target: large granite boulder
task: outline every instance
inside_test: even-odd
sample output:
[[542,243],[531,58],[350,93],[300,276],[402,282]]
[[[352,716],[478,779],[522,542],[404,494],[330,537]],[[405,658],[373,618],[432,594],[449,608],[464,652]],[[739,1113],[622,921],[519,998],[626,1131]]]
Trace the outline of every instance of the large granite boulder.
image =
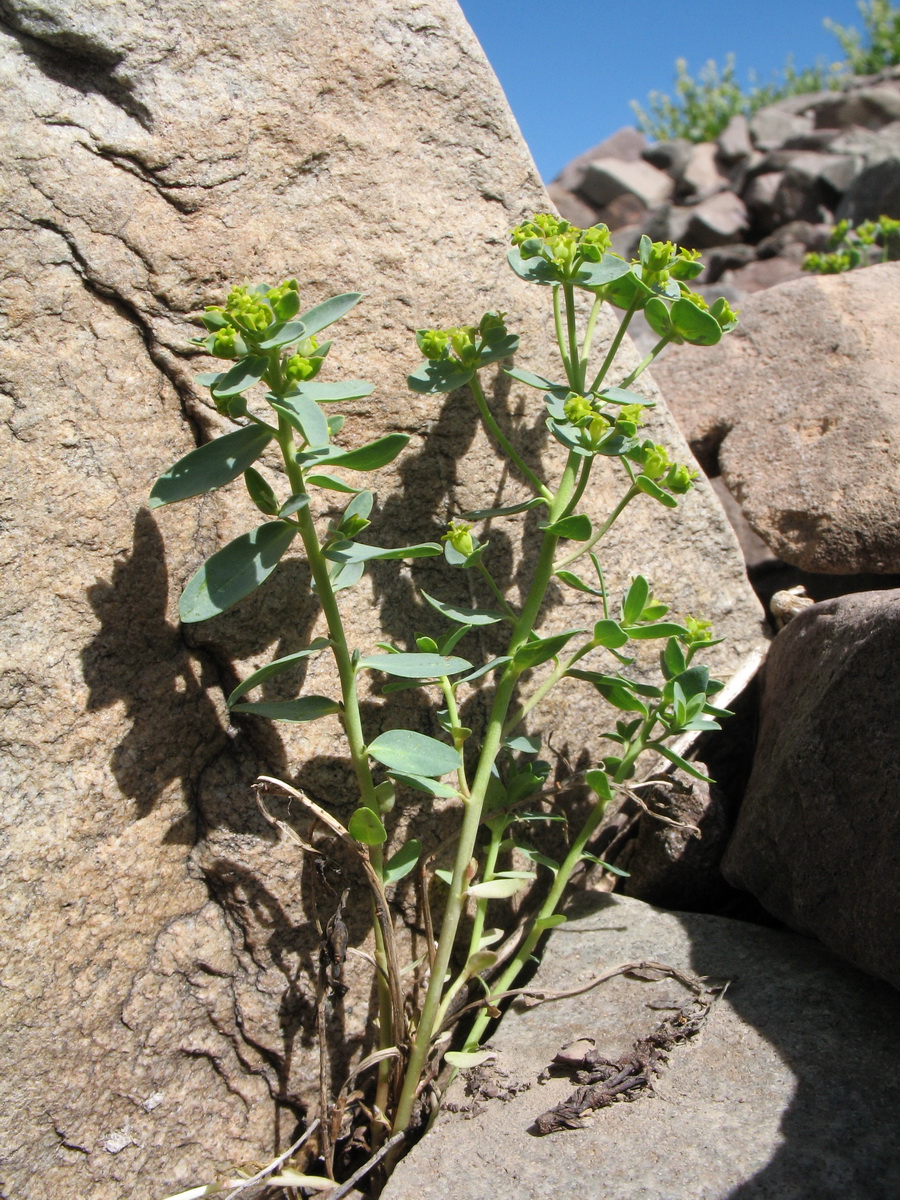
[[900,311],[900,264],[887,263],[837,276],[814,276],[784,284],[745,298],[737,331],[705,355],[687,358],[686,347],[674,347],[659,360],[655,373],[689,441],[713,471],[716,464],[751,525],[781,559],[808,571],[826,573],[900,572],[900,482],[896,467],[900,454],[900,404],[896,332]]
[[900,590],[847,595],[803,609],[775,638],[762,671],[759,738],[753,769],[722,867],[729,882],[751,891],[774,916],[800,931],[815,936],[853,963],[900,986],[900,735]]
[[804,938],[712,915],[664,913],[633,899],[579,896],[570,923],[551,934],[531,989],[571,994],[616,965],[648,959],[731,984],[694,1042],[675,1049],[652,1094],[586,1114],[582,1126],[535,1137],[535,1118],[570,1098],[578,1082],[560,1075],[543,1084],[539,1078],[564,1045],[592,1037],[601,1056],[615,1060],[684,1004],[689,994],[671,979],[614,978],[588,991],[506,1014],[492,1042],[494,1079],[470,1097],[458,1082],[448,1096],[462,1111],[441,1114],[435,1127],[399,1166],[383,1194],[384,1200],[480,1200],[487,1195],[522,1200],[553,1200],[561,1194],[621,1200],[803,1200],[842,1196],[847,1200],[890,1200],[900,1190],[900,1155],[894,1114],[900,1099],[894,1026],[900,1015],[900,997],[884,984],[874,983]]
[[[2,665],[6,786],[3,825],[1,1190],[6,1194],[103,1200],[168,1191],[211,1176],[219,1164],[268,1156],[316,1103],[314,874],[293,849],[274,843],[248,788],[260,770],[291,776],[345,816],[352,805],[335,722],[285,729],[252,717],[231,728],[221,696],[254,666],[305,644],[318,622],[302,560],[287,561],[266,588],[217,621],[182,632],[175,621],[177,592],[203,559],[253,520],[240,487],[151,516],[144,507],[154,477],[223,425],[191,378],[209,365],[188,348],[189,314],[220,299],[229,283],[298,277],[309,304],[351,287],[367,294],[339,337],[328,376],[372,376],[379,384],[374,397],[348,406],[348,442],[398,428],[413,436],[405,456],[375,479],[380,498],[373,540],[439,537],[448,515],[496,501],[498,465],[465,396],[411,397],[403,381],[418,361],[414,328],[469,320],[496,306],[523,335],[522,364],[544,370],[539,343],[549,332],[533,293],[502,262],[508,227],[549,203],[493,75],[455,2],[262,0],[254,5],[175,0],[140,6],[57,0],[3,0],[0,33],[4,258],[0,303],[7,344],[0,383],[7,506],[3,528]],[[611,587],[643,568],[679,611],[704,612],[729,639],[713,663],[725,675],[759,641],[758,614],[731,534],[709,490],[700,487],[674,520],[648,500],[611,537]],[[415,611],[408,573],[376,569],[347,606],[350,636],[369,648],[379,635],[405,641],[430,618]],[[502,424],[551,473],[560,467],[530,392],[499,379],[493,397]],[[351,959],[334,1045],[356,1054],[372,1039],[367,965]],[[545,715],[560,747],[589,745],[597,724],[594,692],[583,686]],[[573,594],[553,596],[550,619],[560,627],[587,623],[596,614]],[[364,944],[371,922],[352,874],[351,946]],[[398,717],[380,698],[365,706],[369,730]],[[509,548],[504,582],[513,587],[519,559],[500,524],[491,536]],[[663,406],[653,430],[686,453]],[[607,513],[617,489],[611,482],[591,498],[594,513]],[[427,724],[429,713],[408,705],[398,719]],[[434,835],[442,817],[428,808],[417,819]],[[622,349],[623,371],[636,362],[631,346]],[[307,687],[326,688],[313,666]]]

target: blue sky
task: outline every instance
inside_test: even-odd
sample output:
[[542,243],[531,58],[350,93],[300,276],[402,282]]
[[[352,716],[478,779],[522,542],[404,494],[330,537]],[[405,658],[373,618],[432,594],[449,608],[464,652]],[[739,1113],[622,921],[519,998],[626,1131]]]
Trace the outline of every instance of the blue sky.
[[566,162],[624,125],[635,123],[628,101],[635,99],[645,105],[650,90],[672,93],[675,59],[684,56],[693,75],[712,57],[721,65],[729,52],[735,53],[738,75],[743,81],[751,68],[765,81],[792,54],[798,68],[843,57],[837,39],[822,26],[824,17],[863,30],[855,0],[604,0],[460,0],[461,6],[493,66],[545,182],[551,180]]

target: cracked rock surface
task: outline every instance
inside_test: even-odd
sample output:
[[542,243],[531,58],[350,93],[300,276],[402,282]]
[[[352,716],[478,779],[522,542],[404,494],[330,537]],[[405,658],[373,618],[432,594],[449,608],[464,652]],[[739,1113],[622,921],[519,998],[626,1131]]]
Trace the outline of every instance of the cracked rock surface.
[[[236,282],[297,276],[309,304],[350,288],[366,293],[329,358],[329,376],[377,379],[375,396],[348,406],[347,445],[398,429],[413,435],[406,456],[374,478],[380,501],[372,541],[435,538],[450,514],[496,502],[499,470],[465,397],[410,397],[402,381],[417,362],[412,330],[476,319],[487,308],[502,308],[523,338],[521,365],[542,371],[536,297],[502,262],[507,228],[548,202],[489,66],[453,0],[221,3],[170,0],[144,7],[87,0],[0,0],[2,234],[0,401],[3,423],[2,606],[0,652],[5,797],[2,821],[0,1191],[35,1199],[144,1197],[211,1179],[220,1165],[269,1157],[315,1101],[313,972],[317,944],[306,864],[271,839],[248,790],[260,770],[289,776],[345,817],[353,803],[331,719],[288,732],[253,717],[230,729],[221,694],[262,661],[298,649],[319,630],[302,560],[289,560],[263,590],[215,622],[181,631],[174,612],[179,589],[210,553],[253,520],[240,487],[151,515],[143,506],[153,479],[174,460],[224,427],[190,379],[208,364],[189,360],[190,315]],[[678,612],[702,612],[728,637],[713,665],[725,675],[759,642],[759,616],[731,531],[706,485],[687,498],[679,523],[647,501],[610,537],[612,588],[644,569]],[[350,637],[369,647],[378,635],[409,641],[414,603],[408,575],[379,565],[347,602]],[[560,469],[531,392],[498,379],[492,398],[501,421],[533,460]],[[367,967],[348,961],[348,995],[333,1032],[349,1055],[371,1044]],[[574,688],[534,727],[579,750],[597,724],[592,693]],[[379,697],[364,709],[373,735],[386,723],[428,726],[430,714],[403,693],[388,713]],[[582,596],[552,596],[548,622],[560,629],[597,619]],[[471,602],[460,581],[425,561],[419,577],[443,598]],[[685,457],[687,449],[662,405],[650,430]],[[284,686],[328,692],[324,668],[316,662]],[[492,531],[515,596],[517,562],[506,529]],[[365,903],[352,904],[351,946],[363,945],[370,931]],[[607,513],[620,486],[599,486],[587,506],[595,517]],[[432,838],[442,831],[439,807],[412,816]],[[520,484],[504,477],[502,498],[520,499]],[[631,346],[622,349],[623,373],[636,362]],[[467,710],[477,724],[481,701],[476,693]]]

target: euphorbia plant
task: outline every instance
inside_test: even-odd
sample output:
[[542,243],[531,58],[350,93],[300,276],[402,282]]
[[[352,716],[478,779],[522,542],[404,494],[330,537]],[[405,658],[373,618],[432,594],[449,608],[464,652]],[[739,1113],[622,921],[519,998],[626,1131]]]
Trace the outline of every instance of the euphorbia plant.
[[[327,415],[332,404],[367,396],[371,383],[320,381],[330,343],[317,337],[361,300],[355,292],[338,296],[302,313],[297,283],[234,289],[223,307],[208,308],[201,318],[209,334],[195,343],[232,365],[200,378],[220,412],[235,420],[238,428],[188,454],[157,481],[150,501],[155,507],[209,492],[241,476],[263,522],[213,555],[187,584],[178,607],[183,622],[198,622],[223,612],[262,584],[291,545],[303,547],[328,634],[251,674],[227,697],[231,712],[296,723],[338,713],[357,788],[356,806],[346,825],[298,794],[361,858],[373,899],[381,1050],[374,1101],[373,1143],[414,1123],[421,1084],[448,1043],[443,1033],[462,1003],[474,1004],[474,1019],[459,1051],[445,1054],[453,1066],[474,1065],[486,1026],[545,931],[566,920],[559,907],[574,869],[591,858],[590,840],[614,794],[633,778],[641,755],[652,751],[697,776],[700,772],[666,745],[675,734],[718,728],[712,697],[721,686],[694,657],[714,641],[707,621],[671,619],[642,576],[634,577],[618,605],[611,604],[597,550],[605,533],[632,502],[676,507],[697,474],[640,432],[648,402],[631,385],[669,341],[712,345],[737,322],[724,300],[709,306],[688,285],[701,269],[696,254],[644,237],[634,263],[611,253],[605,226],[584,230],[543,214],[513,230],[509,264],[522,279],[546,288],[552,303],[561,371],[553,379],[508,365],[505,373],[533,390],[546,409],[547,428],[566,453],[562,473],[554,480],[541,478],[501,430],[479,379],[484,367],[510,362],[519,345],[500,312],[487,312],[476,325],[418,332],[417,341],[426,361],[408,377],[412,390],[429,396],[467,388],[488,433],[532,494],[514,505],[459,515],[439,542],[384,548],[363,541],[375,496],[355,483],[361,473],[384,467],[402,452],[408,436],[392,433],[351,451],[334,444],[344,419]],[[583,775],[594,802],[560,863],[537,851],[522,836],[525,823],[557,816],[543,792],[550,766],[536,758],[540,743],[525,733],[525,721],[554,687],[571,678],[589,682],[598,692],[598,724],[614,750]],[[466,607],[423,592],[423,600],[447,622],[442,637],[414,636],[415,650],[389,645],[350,647],[342,615],[341,592],[356,585],[370,562],[442,555],[448,570],[475,571],[494,598],[490,607]],[[430,952],[424,1001],[409,1015],[386,892],[433,849],[413,840],[393,848],[397,801],[413,792],[442,797],[460,813],[451,865],[437,871],[447,886],[443,911]],[[536,511],[541,544],[521,604],[514,605],[491,575],[490,545],[477,533],[484,520]],[[358,691],[368,673],[390,677],[384,691],[424,688],[441,701],[433,733],[366,728]],[[500,932],[485,929],[490,904],[532,884],[539,870],[550,872],[550,891],[501,972],[493,949]],[[272,702],[249,698],[258,685],[309,655],[331,655],[337,676],[333,694]],[[541,610],[551,580],[594,598],[598,615],[591,628],[542,633]],[[641,309],[659,337],[657,345],[626,378],[614,378],[616,353],[633,314]],[[579,507],[596,465],[619,473],[622,496],[597,528]],[[490,714],[475,738],[459,717],[462,692],[489,678],[494,686]],[[464,655],[466,635],[487,624],[506,629],[503,653],[479,664]],[[594,330],[604,301],[625,311],[618,333],[598,364],[590,366]],[[653,685],[633,676],[632,644],[657,641],[661,679]],[[340,516],[325,529],[316,514],[322,490],[352,496]],[[279,492],[253,464],[270,447],[278,448],[286,483]],[[527,871],[505,868],[505,852],[516,846],[525,856]],[[582,329],[575,309],[578,290],[594,300]],[[264,391],[251,409],[250,395],[258,384]]]

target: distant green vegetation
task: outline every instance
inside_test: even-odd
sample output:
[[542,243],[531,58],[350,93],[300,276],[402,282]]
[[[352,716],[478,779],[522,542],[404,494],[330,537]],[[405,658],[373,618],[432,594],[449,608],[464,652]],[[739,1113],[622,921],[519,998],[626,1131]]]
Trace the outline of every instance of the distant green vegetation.
[[900,221],[882,215],[878,221],[867,221],[852,229],[848,220],[842,220],[834,228],[830,236],[826,253],[814,252],[807,254],[803,261],[803,269],[822,274],[837,274],[877,262],[887,262],[900,258]]
[[837,38],[845,56],[843,60],[829,65],[821,63],[798,70],[790,58],[768,83],[759,84],[751,71],[749,88],[743,89],[736,76],[734,55],[728,55],[722,68],[712,59],[701,69],[697,78],[690,76],[685,58],[676,60],[675,97],[655,91],[648,96],[649,112],[632,100],[638,128],[655,140],[661,141],[682,138],[697,142],[714,140],[736,114],[750,116],[759,109],[790,96],[839,87],[842,80],[852,74],[871,74],[900,63],[900,9],[886,0],[860,0],[858,7],[864,28],[863,35],[855,27],[843,27],[826,18],[825,25]]

